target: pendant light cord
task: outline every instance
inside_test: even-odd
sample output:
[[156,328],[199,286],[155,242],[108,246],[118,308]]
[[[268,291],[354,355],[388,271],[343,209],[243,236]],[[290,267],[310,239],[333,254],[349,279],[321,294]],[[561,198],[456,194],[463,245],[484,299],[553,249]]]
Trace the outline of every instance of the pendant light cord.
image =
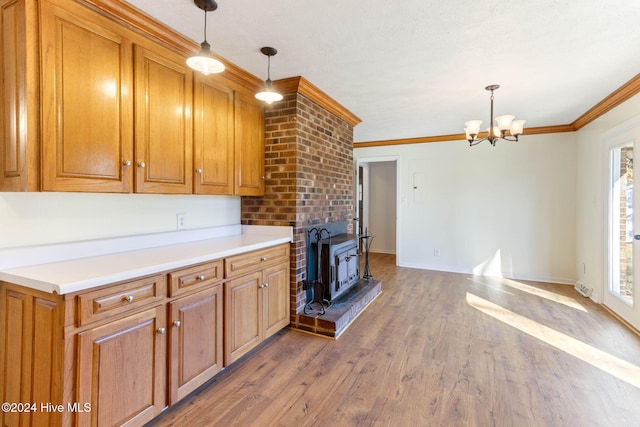
[[207,12],[205,9],[204,31],[204,41],[207,42]]

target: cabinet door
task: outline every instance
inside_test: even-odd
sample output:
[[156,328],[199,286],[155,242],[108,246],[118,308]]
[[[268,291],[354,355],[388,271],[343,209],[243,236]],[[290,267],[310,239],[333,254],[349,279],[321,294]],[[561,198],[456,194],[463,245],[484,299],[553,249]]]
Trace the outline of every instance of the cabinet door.
[[165,407],[166,395],[166,361],[165,306],[160,306],[107,324],[78,334],[78,402],[91,404],[91,411],[78,413],[78,425],[108,426],[121,425],[132,426],[142,425],[158,414]]
[[174,404],[211,378],[222,368],[223,358],[223,315],[222,286],[221,284],[182,298],[170,303],[170,375],[169,379],[170,399],[170,404]]
[[39,191],[39,131],[39,91],[38,46],[37,33],[34,29],[37,18],[37,4],[23,0],[0,0],[0,75],[0,138],[0,191]]
[[14,412],[0,411],[0,426],[60,425],[62,414],[39,410],[41,402],[62,403],[62,392],[60,384],[63,375],[62,356],[63,346],[61,324],[62,308],[58,297],[41,293],[34,294],[26,293],[19,289],[10,289],[0,284],[1,293],[0,308],[0,379],[0,401],[5,402],[36,403],[35,410]]
[[263,338],[262,303],[261,294],[262,276],[261,272],[256,272],[225,282],[225,367],[239,358],[261,342]]
[[203,76],[197,73],[195,78],[194,105],[194,192],[198,194],[209,194],[232,195],[234,190],[234,96],[233,91],[223,84],[217,82],[214,76]]
[[246,196],[259,196],[264,195],[264,161],[265,157],[264,148],[264,110],[262,105],[256,103],[255,99],[238,92],[235,99],[235,191],[235,195]]
[[134,47],[135,57],[134,77],[135,83],[135,118],[136,192],[147,193],[163,193],[188,194],[192,192],[192,118],[191,114],[192,98],[192,71],[186,67],[183,57],[157,46],[150,48],[137,45]]
[[289,324],[290,320],[289,275],[289,262],[284,262],[264,270],[263,307],[263,314],[265,330],[264,338],[267,338],[280,330]]
[[131,187],[131,166],[125,165],[132,160],[133,134],[133,113],[131,96],[132,83],[131,42],[119,33],[119,28],[112,22],[85,8],[68,4],[71,12],[47,2],[41,2],[42,11],[41,28],[42,58],[42,153],[43,190],[68,191],[130,192]]

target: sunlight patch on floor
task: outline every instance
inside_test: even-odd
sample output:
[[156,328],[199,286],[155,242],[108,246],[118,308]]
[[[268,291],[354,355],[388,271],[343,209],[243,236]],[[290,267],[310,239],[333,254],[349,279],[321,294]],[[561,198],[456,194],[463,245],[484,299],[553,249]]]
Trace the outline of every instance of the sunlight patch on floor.
[[[573,298],[557,294],[556,293],[525,284],[509,279],[501,278],[500,283],[509,287],[558,303],[562,304],[568,307],[579,310],[584,312],[588,312],[588,310]],[[493,284],[488,281],[484,281],[476,277],[468,279],[476,283],[496,288],[497,284]]]
[[640,389],[640,368],[630,363],[569,336],[504,308],[487,300],[467,292],[466,297],[467,304],[492,317],[555,347]]
[[502,271],[501,252],[499,248],[494,255],[490,258],[476,266],[472,270],[474,275],[483,275],[499,277],[503,277]]
[[[505,294],[511,296],[515,297],[516,294],[505,289],[503,289],[495,283],[493,283],[489,280],[481,280],[482,276],[476,276],[472,277],[468,277],[467,280],[484,287],[489,288],[493,291],[497,291]],[[496,281],[500,281],[502,284],[502,278],[495,278]]]

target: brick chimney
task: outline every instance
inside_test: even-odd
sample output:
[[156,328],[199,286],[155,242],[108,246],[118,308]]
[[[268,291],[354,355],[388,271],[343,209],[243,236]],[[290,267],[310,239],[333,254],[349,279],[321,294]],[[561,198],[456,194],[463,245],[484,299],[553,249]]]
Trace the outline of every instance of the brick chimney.
[[302,282],[306,277],[305,231],[308,226],[338,221],[349,221],[349,232],[353,232],[353,201],[354,195],[353,128],[360,120],[302,77],[297,77],[274,82],[275,87],[284,95],[284,99],[265,108],[265,195],[261,197],[243,197],[241,204],[241,224],[264,225],[292,225],[294,239],[291,252],[291,313],[293,317],[307,302]]

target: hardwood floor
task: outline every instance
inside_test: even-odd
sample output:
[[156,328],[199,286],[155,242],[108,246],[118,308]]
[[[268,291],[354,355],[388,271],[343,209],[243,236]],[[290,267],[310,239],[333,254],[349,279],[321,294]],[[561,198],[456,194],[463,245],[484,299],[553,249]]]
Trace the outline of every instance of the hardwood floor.
[[286,329],[158,418],[148,426],[509,426],[640,426],[640,337],[613,318],[606,310],[579,294],[570,286],[519,281],[395,267],[393,255],[372,254],[371,263],[373,276],[382,281],[383,291],[336,341]]

